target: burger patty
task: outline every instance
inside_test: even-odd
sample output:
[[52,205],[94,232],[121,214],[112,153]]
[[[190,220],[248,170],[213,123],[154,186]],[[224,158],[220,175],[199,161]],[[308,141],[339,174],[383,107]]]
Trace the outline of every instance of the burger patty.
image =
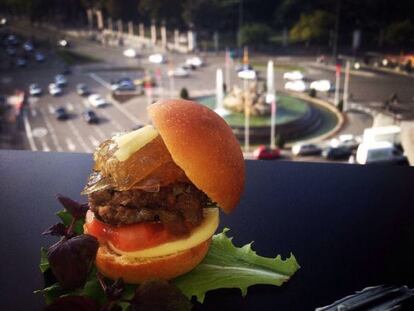
[[109,189],[96,192],[89,194],[89,199],[90,209],[94,212],[96,217],[102,221],[114,225],[129,224],[145,222],[160,221],[165,225],[167,229],[174,234],[185,234],[189,232],[189,224],[196,226],[201,222],[203,215],[202,208],[206,206],[208,198],[205,194],[190,183],[179,182],[160,188],[158,192],[149,192],[138,189],[133,189],[125,191],[117,191],[113,189]]

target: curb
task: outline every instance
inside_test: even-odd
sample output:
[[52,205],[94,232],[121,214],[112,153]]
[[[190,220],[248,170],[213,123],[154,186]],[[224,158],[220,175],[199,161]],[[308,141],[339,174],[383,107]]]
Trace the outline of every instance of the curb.
[[[319,142],[334,136],[341,130],[344,125],[346,121],[344,114],[339,111],[334,105],[329,102],[302,94],[284,91],[284,92],[290,96],[299,98],[310,103],[321,106],[329,110],[334,113],[338,120],[338,122],[334,128],[328,132],[319,136],[305,140],[299,141],[305,143],[310,143]],[[291,146],[295,143],[290,143],[286,146]]]

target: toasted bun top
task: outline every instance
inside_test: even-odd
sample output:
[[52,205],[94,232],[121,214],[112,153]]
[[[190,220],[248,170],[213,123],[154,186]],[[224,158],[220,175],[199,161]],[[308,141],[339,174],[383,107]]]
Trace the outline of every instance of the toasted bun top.
[[227,213],[231,212],[236,206],[239,201],[244,188],[245,174],[245,165],[240,146],[231,129],[223,119],[213,111],[202,105],[192,101],[175,99],[173,100],[163,100],[151,105],[148,109],[149,115],[160,134],[175,163],[185,172],[188,178],[222,208]]

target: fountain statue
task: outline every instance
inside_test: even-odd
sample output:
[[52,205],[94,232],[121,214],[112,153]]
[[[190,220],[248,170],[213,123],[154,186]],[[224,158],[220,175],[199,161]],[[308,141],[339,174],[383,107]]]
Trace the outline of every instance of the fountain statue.
[[223,105],[224,90],[223,79],[223,74],[222,69],[217,69],[216,76],[216,107],[215,112],[221,116],[223,117],[230,114],[230,110],[229,112]]
[[223,106],[229,110],[234,112],[243,113],[245,106],[249,108],[250,114],[254,116],[266,116],[270,115],[270,107],[266,104],[265,97],[265,91],[263,87],[264,86],[260,87],[256,80],[249,83],[247,89],[243,90],[236,85],[233,86],[233,88],[228,95],[224,98],[223,102]]

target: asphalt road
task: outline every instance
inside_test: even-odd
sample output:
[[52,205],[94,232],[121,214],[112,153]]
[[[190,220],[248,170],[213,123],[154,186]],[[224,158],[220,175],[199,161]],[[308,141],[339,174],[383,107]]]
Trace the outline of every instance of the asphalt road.
[[[92,152],[99,143],[115,134],[147,123],[146,106],[158,98],[177,97],[181,88],[186,87],[189,91],[191,97],[214,94],[216,69],[221,67],[224,71],[224,55],[204,54],[207,65],[191,73],[187,78],[169,78],[167,74],[168,70],[184,61],[187,56],[176,54],[168,54],[169,63],[158,65],[150,64],[147,60],[150,50],[139,51],[140,56],[135,59],[128,59],[122,56],[122,50],[128,47],[104,47],[96,42],[80,39],[75,39],[71,48],[75,51],[96,57],[104,62],[73,66],[63,96],[53,97],[47,93],[47,87],[57,73],[61,72],[62,64],[52,52],[45,51],[48,56],[44,64],[29,63],[27,68],[9,68],[3,63],[3,69],[0,76],[0,91],[9,91],[14,88],[27,89],[30,83],[39,83],[46,93],[38,98],[31,98],[25,124],[29,132],[30,148],[34,150],[51,151]],[[350,90],[355,101],[365,104],[383,102],[395,91],[403,102],[414,98],[413,78],[388,74],[369,73],[362,75],[352,75],[350,81]],[[119,103],[111,99],[109,87],[112,80],[127,76],[134,79],[142,78],[145,71],[158,73],[160,87],[153,89],[151,97],[143,95],[123,103]],[[100,118],[100,123],[95,125],[87,124],[81,116],[82,111],[91,108],[87,100],[75,93],[75,86],[79,83],[86,83],[94,93],[102,94],[111,103],[104,108],[94,109]],[[363,129],[371,124],[371,118],[364,114],[352,113],[347,116],[349,121],[341,133],[362,134]],[[306,77],[310,79],[328,79],[334,82],[334,73],[329,70],[307,67]],[[64,107],[72,114],[68,121],[57,121],[53,112],[59,107]],[[310,59],[284,58],[273,58],[277,63],[281,62],[306,66]],[[284,83],[282,77],[283,72],[275,71],[276,88],[282,91]],[[232,68],[231,73],[231,83],[241,84]],[[327,96],[332,98],[333,94]]]

